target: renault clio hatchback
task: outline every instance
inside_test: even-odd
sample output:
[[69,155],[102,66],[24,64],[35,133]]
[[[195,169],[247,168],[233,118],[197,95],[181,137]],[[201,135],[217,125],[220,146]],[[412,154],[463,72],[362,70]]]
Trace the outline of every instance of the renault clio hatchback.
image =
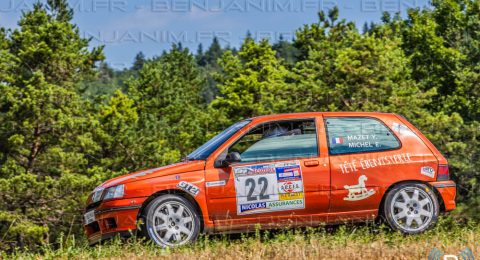
[[407,234],[413,234],[423,232],[434,225],[440,213],[455,209],[456,184],[450,180],[447,161],[428,139],[401,116],[395,114],[379,113],[313,112],[264,116],[244,120],[229,127],[193,152],[181,162],[168,166],[136,172],[109,180],[95,189],[89,197],[84,215],[84,227],[89,240],[93,244],[117,234],[128,235],[139,232],[161,246],[181,245],[195,240],[200,233],[248,232],[257,228],[287,228],[370,220],[381,216],[390,227]]

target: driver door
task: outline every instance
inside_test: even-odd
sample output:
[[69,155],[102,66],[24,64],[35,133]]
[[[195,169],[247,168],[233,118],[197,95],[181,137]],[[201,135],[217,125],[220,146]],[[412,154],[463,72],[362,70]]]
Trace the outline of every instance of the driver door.
[[[255,125],[240,138],[234,136],[230,143],[216,159],[217,167],[206,167],[206,190],[209,215],[218,230],[229,230],[254,228],[255,224],[270,225],[313,225],[319,222],[325,221],[329,207],[330,195],[330,175],[327,151],[318,147],[328,147],[321,142],[319,129],[323,129],[323,121],[319,118],[309,118],[305,119],[292,119],[259,123]],[[241,161],[230,164],[228,167],[220,166],[220,161],[225,159],[226,154],[237,151],[241,157]]]

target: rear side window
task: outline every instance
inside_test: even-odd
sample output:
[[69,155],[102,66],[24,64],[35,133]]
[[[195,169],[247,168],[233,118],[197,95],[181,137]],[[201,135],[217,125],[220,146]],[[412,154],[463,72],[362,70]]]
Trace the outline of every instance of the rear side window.
[[401,147],[400,143],[396,137],[385,124],[374,118],[350,117],[339,117],[335,118],[327,118],[326,121],[327,134],[329,143],[329,151],[331,155],[354,153],[380,151],[395,149]]

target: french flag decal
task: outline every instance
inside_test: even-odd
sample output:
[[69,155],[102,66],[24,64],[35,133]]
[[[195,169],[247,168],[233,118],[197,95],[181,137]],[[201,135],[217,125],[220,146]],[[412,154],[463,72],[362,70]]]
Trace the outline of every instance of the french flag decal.
[[332,138],[332,144],[342,144],[344,143],[344,139],[340,137],[336,137],[338,138]]

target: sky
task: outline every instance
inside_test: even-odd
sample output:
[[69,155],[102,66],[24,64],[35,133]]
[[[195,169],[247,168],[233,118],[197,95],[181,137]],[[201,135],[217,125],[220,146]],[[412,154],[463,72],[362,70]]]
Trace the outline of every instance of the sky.
[[[398,13],[405,15],[407,8],[427,7],[428,0],[68,0],[74,11],[74,22],[79,27],[82,37],[91,38],[91,46],[105,45],[106,62],[114,68],[119,69],[130,67],[136,54],[141,51],[148,57],[160,55],[162,51],[168,50],[173,43],[180,42],[195,52],[200,42],[206,49],[216,36],[223,46],[239,47],[248,30],[256,40],[266,38],[273,42],[277,42],[280,36],[288,40],[293,38],[296,30],[304,25],[318,22],[318,11],[327,11],[333,7],[338,6],[341,18],[355,22],[360,29],[365,22],[379,22],[383,12]],[[0,0],[0,27],[15,28],[23,10],[29,10],[37,0]]]

